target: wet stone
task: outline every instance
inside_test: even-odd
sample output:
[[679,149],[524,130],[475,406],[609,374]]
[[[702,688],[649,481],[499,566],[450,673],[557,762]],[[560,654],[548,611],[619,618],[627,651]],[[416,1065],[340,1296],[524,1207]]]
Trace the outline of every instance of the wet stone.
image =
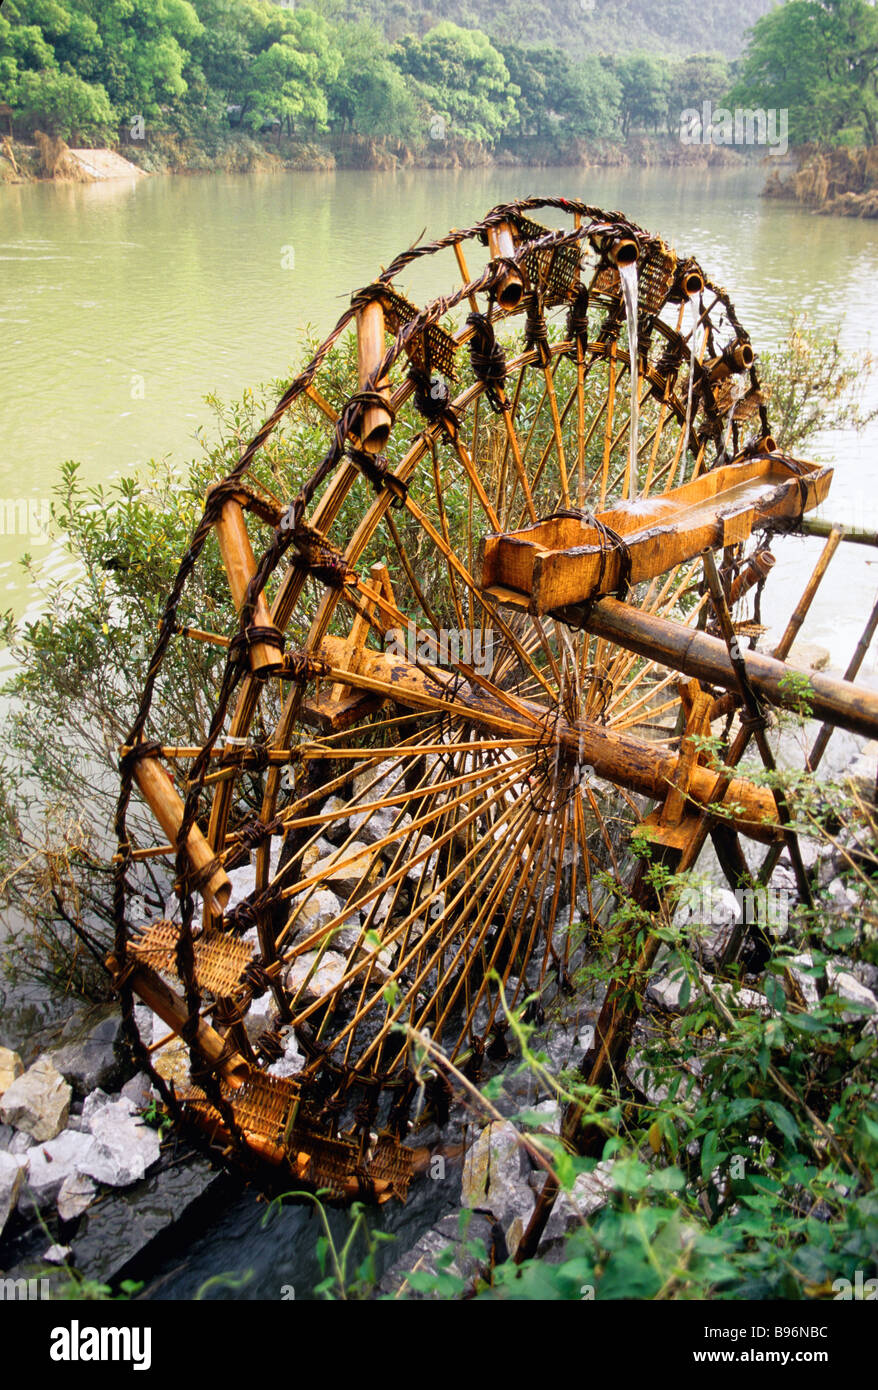
[[112,1087],[121,1081],[124,1074],[121,1049],[122,1031],[122,1018],[114,1007],[95,1022],[87,1023],[59,1049],[52,1054],[52,1061],[57,1069],[71,1085],[76,1095],[85,1096],[96,1087]]

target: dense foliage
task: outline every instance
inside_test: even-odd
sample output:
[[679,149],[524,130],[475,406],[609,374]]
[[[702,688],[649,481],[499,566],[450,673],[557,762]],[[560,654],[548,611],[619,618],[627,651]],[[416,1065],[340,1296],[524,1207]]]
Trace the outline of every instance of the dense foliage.
[[866,0],[793,0],[759,19],[730,99],[746,105],[788,109],[790,141],[795,145],[811,141],[874,145],[878,139],[878,10]]
[[[492,145],[502,139],[628,135],[632,129],[674,130],[683,105],[720,100],[732,77],[726,59],[717,57],[601,56],[584,51],[593,45],[567,41],[556,25],[509,23],[506,11],[476,28],[473,14],[460,15],[469,28],[433,12],[412,16],[407,32],[395,23],[392,7],[341,8],[334,0],[316,0],[301,10],[259,0],[28,0],[8,0],[0,13],[0,88],[12,108],[15,132],[25,137],[35,130],[78,140],[148,139],[151,129],[195,137],[230,128],[312,137],[324,134],[403,140],[415,147],[446,138]],[[648,27],[632,23],[614,45],[618,53],[652,41]],[[579,32],[592,29],[594,17],[571,4]],[[703,33],[687,30],[687,47]]]
[[[878,12],[865,0],[791,0],[767,13],[765,0],[730,7],[623,0],[611,7],[584,0],[498,8],[495,0],[417,8],[370,0],[342,6],[339,0],[311,0],[304,8],[257,0],[8,0],[0,12],[0,92],[12,108],[15,131],[25,137],[36,129],[67,139],[146,139],[150,129],[201,138],[231,128],[299,135],[401,140],[415,148],[446,139],[494,144],[527,138],[628,137],[633,131],[678,132],[683,111],[705,103],[788,111],[791,143],[817,140],[873,144],[878,134]],[[730,64],[727,54],[755,20],[745,55]]]

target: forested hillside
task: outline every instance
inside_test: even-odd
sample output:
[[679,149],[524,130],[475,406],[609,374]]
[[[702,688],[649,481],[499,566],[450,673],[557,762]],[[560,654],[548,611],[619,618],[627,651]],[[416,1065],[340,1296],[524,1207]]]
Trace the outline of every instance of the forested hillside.
[[[7,0],[0,11],[0,99],[8,103],[13,136],[30,141],[38,130],[50,136],[102,144],[150,139],[158,134],[205,147],[236,132],[338,146],[357,138],[372,145],[396,142],[406,156],[449,142],[485,151],[536,139],[553,158],[570,142],[600,139],[621,142],[637,131],[682,139],[681,113],[708,102],[784,112],[792,143],[873,144],[878,135],[878,9],[864,0],[795,0],[768,10],[768,0],[721,5],[715,0],[507,0],[423,0],[412,9],[405,0],[312,0],[299,6],[262,0]],[[744,52],[732,59],[750,20],[755,21]]]
[[330,0],[338,14],[358,14],[373,19],[391,39],[413,31],[421,35],[442,19],[452,20],[462,26],[483,29],[490,37],[530,44],[550,43],[572,53],[620,53],[643,51],[676,54],[715,52],[734,57],[744,49],[747,31],[758,18],[772,9],[777,0],[699,0],[587,0],[353,0]]

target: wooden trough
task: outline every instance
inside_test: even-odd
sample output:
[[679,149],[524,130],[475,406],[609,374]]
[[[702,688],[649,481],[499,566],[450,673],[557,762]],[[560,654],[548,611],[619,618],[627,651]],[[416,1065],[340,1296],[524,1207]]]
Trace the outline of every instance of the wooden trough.
[[540,615],[616,592],[626,577],[631,585],[654,578],[709,548],[730,546],[746,540],[756,527],[796,517],[820,504],[828,493],[833,471],[777,454],[722,466],[658,497],[619,506],[592,517],[563,512],[519,531],[486,535],[480,550],[480,580],[483,591],[498,600]]

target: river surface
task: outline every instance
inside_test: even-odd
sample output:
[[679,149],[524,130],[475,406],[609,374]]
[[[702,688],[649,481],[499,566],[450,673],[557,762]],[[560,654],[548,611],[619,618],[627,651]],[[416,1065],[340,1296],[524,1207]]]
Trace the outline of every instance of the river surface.
[[[626,214],[700,261],[731,293],[757,349],[776,347],[791,313],[805,310],[821,326],[838,330],[846,347],[865,349],[878,314],[878,227],[874,222],[822,217],[758,196],[767,170],[752,165],[742,170],[481,169],[461,171],[353,172],[150,178],[91,185],[32,184],[5,188],[0,199],[0,334],[5,350],[0,416],[0,502],[30,501],[30,507],[0,507],[0,605],[23,615],[39,601],[19,562],[27,551],[54,573],[65,567],[60,547],[42,537],[40,521],[62,460],[77,459],[88,481],[129,475],[152,457],[168,456],[181,467],[198,451],[195,432],[213,428],[207,393],[234,400],[248,386],[290,374],[299,359],[303,326],[326,332],[356,289],[425,230],[430,238],[474,221],[496,202],[527,193],[565,193]],[[878,582],[869,551],[846,545],[836,556],[804,635],[830,648],[834,665],[847,661]],[[878,427],[859,435],[840,431],[813,441],[808,452],[837,466],[827,516],[878,528]],[[778,566],[767,589],[766,619],[783,621],[819,552],[820,541],[778,544]],[[413,269],[404,286],[417,300],[447,288],[448,264],[428,260]],[[878,379],[863,382],[864,398],[878,400]]]
[[[492,170],[149,178],[96,185],[27,185],[0,189],[0,340],[4,348],[0,422],[0,602],[20,616],[35,611],[40,599],[19,564],[27,550],[52,574],[65,568],[61,546],[40,536],[40,521],[62,461],[75,458],[91,483],[131,475],[151,457],[168,457],[181,469],[197,452],[196,430],[213,425],[205,395],[236,399],[246,387],[290,374],[299,361],[303,326],[327,332],[355,290],[425,230],[430,239],[473,222],[496,203],[525,193],[563,194],[623,212],[701,262],[728,289],[758,351],[779,345],[791,313],[805,311],[852,349],[865,350],[878,315],[878,223],[822,217],[759,196],[766,169],[736,170]],[[254,1270],[238,1297],[278,1297],[291,1269],[313,1255],[314,1227],[300,1210],[283,1214],[283,1228],[262,1232],[250,1196],[234,1203],[182,1260],[170,1259],[147,1292],[156,1297],[188,1297],[216,1272]],[[834,666],[846,664],[878,589],[878,551],[843,545],[834,560],[802,635],[829,648]],[[837,432],[812,440],[807,454],[837,467],[825,516],[878,529],[878,425],[861,434]],[[766,591],[762,618],[776,626],[789,614],[822,547],[819,540],[791,539],[777,543],[778,564]],[[417,300],[448,289],[447,262],[417,266],[403,286]],[[436,1214],[411,1210],[400,1222],[400,1252]],[[878,402],[878,378],[863,383],[863,401]],[[874,653],[865,670],[875,675]]]

